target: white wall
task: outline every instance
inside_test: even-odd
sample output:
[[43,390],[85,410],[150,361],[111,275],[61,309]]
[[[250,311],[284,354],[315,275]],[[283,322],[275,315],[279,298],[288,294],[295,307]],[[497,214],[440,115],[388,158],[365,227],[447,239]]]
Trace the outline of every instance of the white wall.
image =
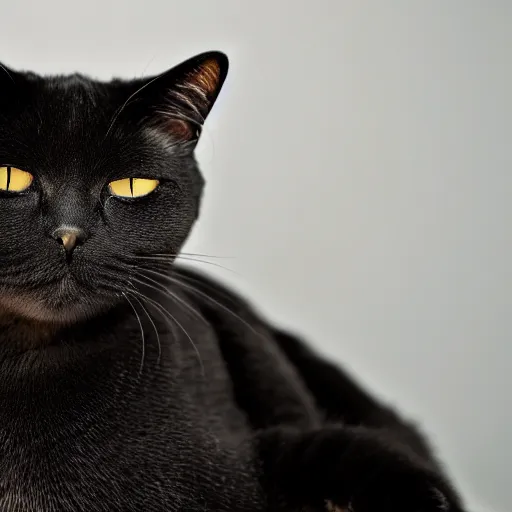
[[512,110],[512,3],[498,0],[448,0],[373,2],[354,0],[210,0],[178,2],[150,0],[15,2],[1,1],[2,39],[0,62],[43,72],[84,71],[103,78],[157,73],[202,50],[223,49],[232,59],[231,76],[208,124],[199,154],[208,183],[202,218],[186,250],[236,258],[216,261],[240,273],[241,277],[211,266],[205,267],[244,290],[271,317],[307,335],[321,350],[348,364],[372,388],[423,421],[460,484],[474,500],[472,510],[506,511],[512,501],[509,464],[512,458],[511,377],[512,291],[510,216],[512,185],[511,128]]

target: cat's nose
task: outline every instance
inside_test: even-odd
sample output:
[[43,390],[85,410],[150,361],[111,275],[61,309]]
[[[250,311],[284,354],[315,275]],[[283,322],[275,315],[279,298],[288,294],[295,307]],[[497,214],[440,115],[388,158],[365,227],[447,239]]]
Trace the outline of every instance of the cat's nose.
[[85,233],[82,229],[74,227],[66,226],[57,228],[52,234],[52,236],[59,244],[63,245],[63,246],[67,254],[69,255],[72,253],[76,246],[80,245],[84,242],[86,237]]

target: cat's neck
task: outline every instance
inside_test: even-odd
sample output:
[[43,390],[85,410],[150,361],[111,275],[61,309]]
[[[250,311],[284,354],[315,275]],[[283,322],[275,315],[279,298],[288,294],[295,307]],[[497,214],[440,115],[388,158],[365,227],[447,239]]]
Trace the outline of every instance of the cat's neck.
[[53,343],[62,326],[56,323],[43,322],[19,316],[5,309],[0,307],[0,322],[1,344],[0,351],[4,350],[18,352],[43,348]]
[[[123,308],[118,305],[100,315],[83,320],[77,323],[69,323],[42,321],[17,314],[4,307],[0,304],[0,355],[11,354],[19,354],[24,352],[53,349],[66,345],[69,346],[82,344],[82,338],[95,338],[108,337],[108,331],[115,330],[118,323],[123,317]],[[94,344],[88,344],[83,350],[92,351],[96,348]]]

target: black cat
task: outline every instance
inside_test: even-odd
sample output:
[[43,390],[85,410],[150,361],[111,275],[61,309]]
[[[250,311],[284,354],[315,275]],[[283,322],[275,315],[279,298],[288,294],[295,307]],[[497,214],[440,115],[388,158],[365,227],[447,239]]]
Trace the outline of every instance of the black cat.
[[155,78],[103,83],[78,75],[45,77],[0,67],[0,511],[300,511],[409,512],[462,511],[461,503],[420,435],[392,411],[377,403],[336,366],[318,357],[297,338],[268,324],[241,298],[212,280],[174,264],[175,260],[198,215],[203,182],[193,153],[202,127],[227,75],[228,61],[222,53],[210,52],[189,60]]

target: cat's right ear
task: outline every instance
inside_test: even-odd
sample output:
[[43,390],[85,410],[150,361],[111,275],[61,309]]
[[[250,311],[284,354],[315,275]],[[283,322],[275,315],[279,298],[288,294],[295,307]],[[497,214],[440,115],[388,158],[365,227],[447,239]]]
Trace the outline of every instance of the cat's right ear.
[[176,66],[163,74],[146,80],[133,95],[134,104],[144,105],[144,124],[157,130],[163,135],[176,142],[195,142],[199,137],[203,125],[219,94],[228,72],[228,58],[224,53],[213,51],[198,55]]

